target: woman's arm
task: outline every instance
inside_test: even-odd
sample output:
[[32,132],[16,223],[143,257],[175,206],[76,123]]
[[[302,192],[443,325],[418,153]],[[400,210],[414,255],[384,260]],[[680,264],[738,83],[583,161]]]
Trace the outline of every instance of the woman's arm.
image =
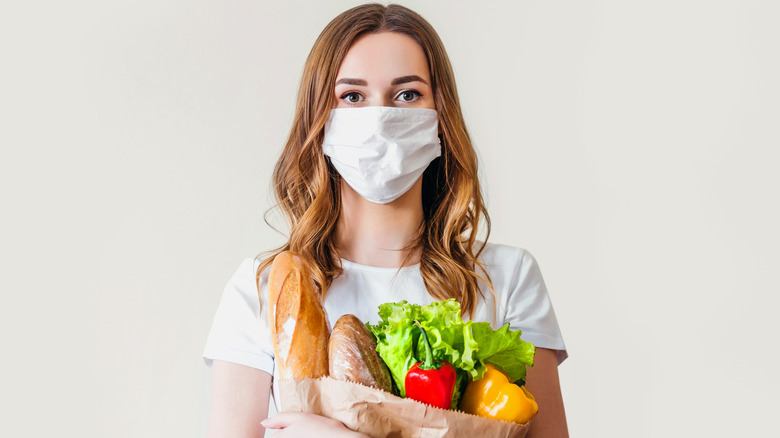
[[528,369],[526,381],[526,387],[534,396],[538,403],[539,412],[532,421],[526,438],[569,438],[557,367],[558,361],[554,350],[537,347],[534,359],[534,366]]
[[272,377],[269,373],[251,367],[224,361],[214,360],[212,366],[212,391],[209,424],[207,438],[264,438],[265,429],[260,425],[261,421],[267,418]]
[[367,436],[347,429],[341,422],[313,414],[281,412],[261,425],[268,415],[269,400],[272,378],[269,373],[250,367],[220,360],[214,360],[212,367],[212,387],[211,410],[207,438],[264,438],[265,427],[285,430],[277,432],[277,436],[307,436],[359,438]]

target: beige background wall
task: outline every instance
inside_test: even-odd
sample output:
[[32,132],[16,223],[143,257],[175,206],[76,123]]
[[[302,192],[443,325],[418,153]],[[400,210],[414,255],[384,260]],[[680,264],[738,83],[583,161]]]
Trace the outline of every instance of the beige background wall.
[[[779,210],[778,194],[780,6],[774,1],[444,1],[405,1],[436,26],[450,53],[469,126],[479,151],[494,229],[492,240],[529,248],[541,264],[571,356],[559,369],[572,437],[764,436],[778,409],[777,341]],[[272,166],[290,125],[295,91],[305,57],[322,26],[356,1],[139,1],[19,2],[2,6],[0,14],[0,137],[1,245],[2,436],[139,437],[204,436],[209,384],[201,353],[224,285],[243,258],[274,247],[281,239],[263,223]]]

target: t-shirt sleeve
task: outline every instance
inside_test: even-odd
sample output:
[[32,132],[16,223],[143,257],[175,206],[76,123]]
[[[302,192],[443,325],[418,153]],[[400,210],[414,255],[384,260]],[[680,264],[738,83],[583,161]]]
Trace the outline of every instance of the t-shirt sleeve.
[[559,364],[568,357],[565,345],[550,298],[539,267],[534,257],[528,251],[522,250],[522,254],[514,275],[513,286],[507,299],[505,321],[509,323],[512,330],[522,330],[521,339],[530,342],[538,347],[556,350]]
[[[261,312],[256,283],[256,260],[249,258],[243,261],[225,287],[211,327],[203,354],[203,358],[207,367],[211,368],[214,359],[241,364],[265,371],[273,375],[274,365],[274,358],[267,321],[267,312]],[[265,285],[262,278],[261,288]]]

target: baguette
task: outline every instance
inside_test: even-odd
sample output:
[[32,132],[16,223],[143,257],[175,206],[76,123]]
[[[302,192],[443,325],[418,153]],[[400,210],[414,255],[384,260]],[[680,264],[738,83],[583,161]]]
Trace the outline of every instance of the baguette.
[[330,361],[330,378],[355,382],[392,393],[392,380],[389,370],[376,351],[376,342],[374,337],[362,321],[354,315],[347,314],[340,317],[334,325],[328,345],[328,353]]
[[293,252],[286,251],[277,255],[272,263],[268,283],[269,322],[277,366],[282,380],[292,380],[306,378],[317,378],[328,375],[328,361],[327,348],[329,337],[329,330],[327,318],[321,299],[311,278],[310,271],[303,257]]

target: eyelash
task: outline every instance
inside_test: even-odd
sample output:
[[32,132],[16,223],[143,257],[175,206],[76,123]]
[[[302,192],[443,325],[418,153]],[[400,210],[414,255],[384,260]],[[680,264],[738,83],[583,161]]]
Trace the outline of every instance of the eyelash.
[[403,94],[411,92],[412,93],[415,95],[414,99],[413,99],[410,101],[403,101],[406,102],[413,102],[422,97],[422,94],[416,90],[410,89],[406,90],[404,90],[400,92],[397,96],[399,96]]
[[[409,103],[413,102],[423,96],[419,91],[411,89],[406,89],[408,90],[403,90],[399,92],[396,96],[397,97],[410,92],[414,94],[415,98],[411,100],[407,101],[402,99],[402,102]],[[353,91],[348,92],[344,93],[340,96],[340,99],[349,105],[356,105],[361,102],[351,102],[347,100],[347,97],[354,94],[361,96],[365,99],[359,92]]]

